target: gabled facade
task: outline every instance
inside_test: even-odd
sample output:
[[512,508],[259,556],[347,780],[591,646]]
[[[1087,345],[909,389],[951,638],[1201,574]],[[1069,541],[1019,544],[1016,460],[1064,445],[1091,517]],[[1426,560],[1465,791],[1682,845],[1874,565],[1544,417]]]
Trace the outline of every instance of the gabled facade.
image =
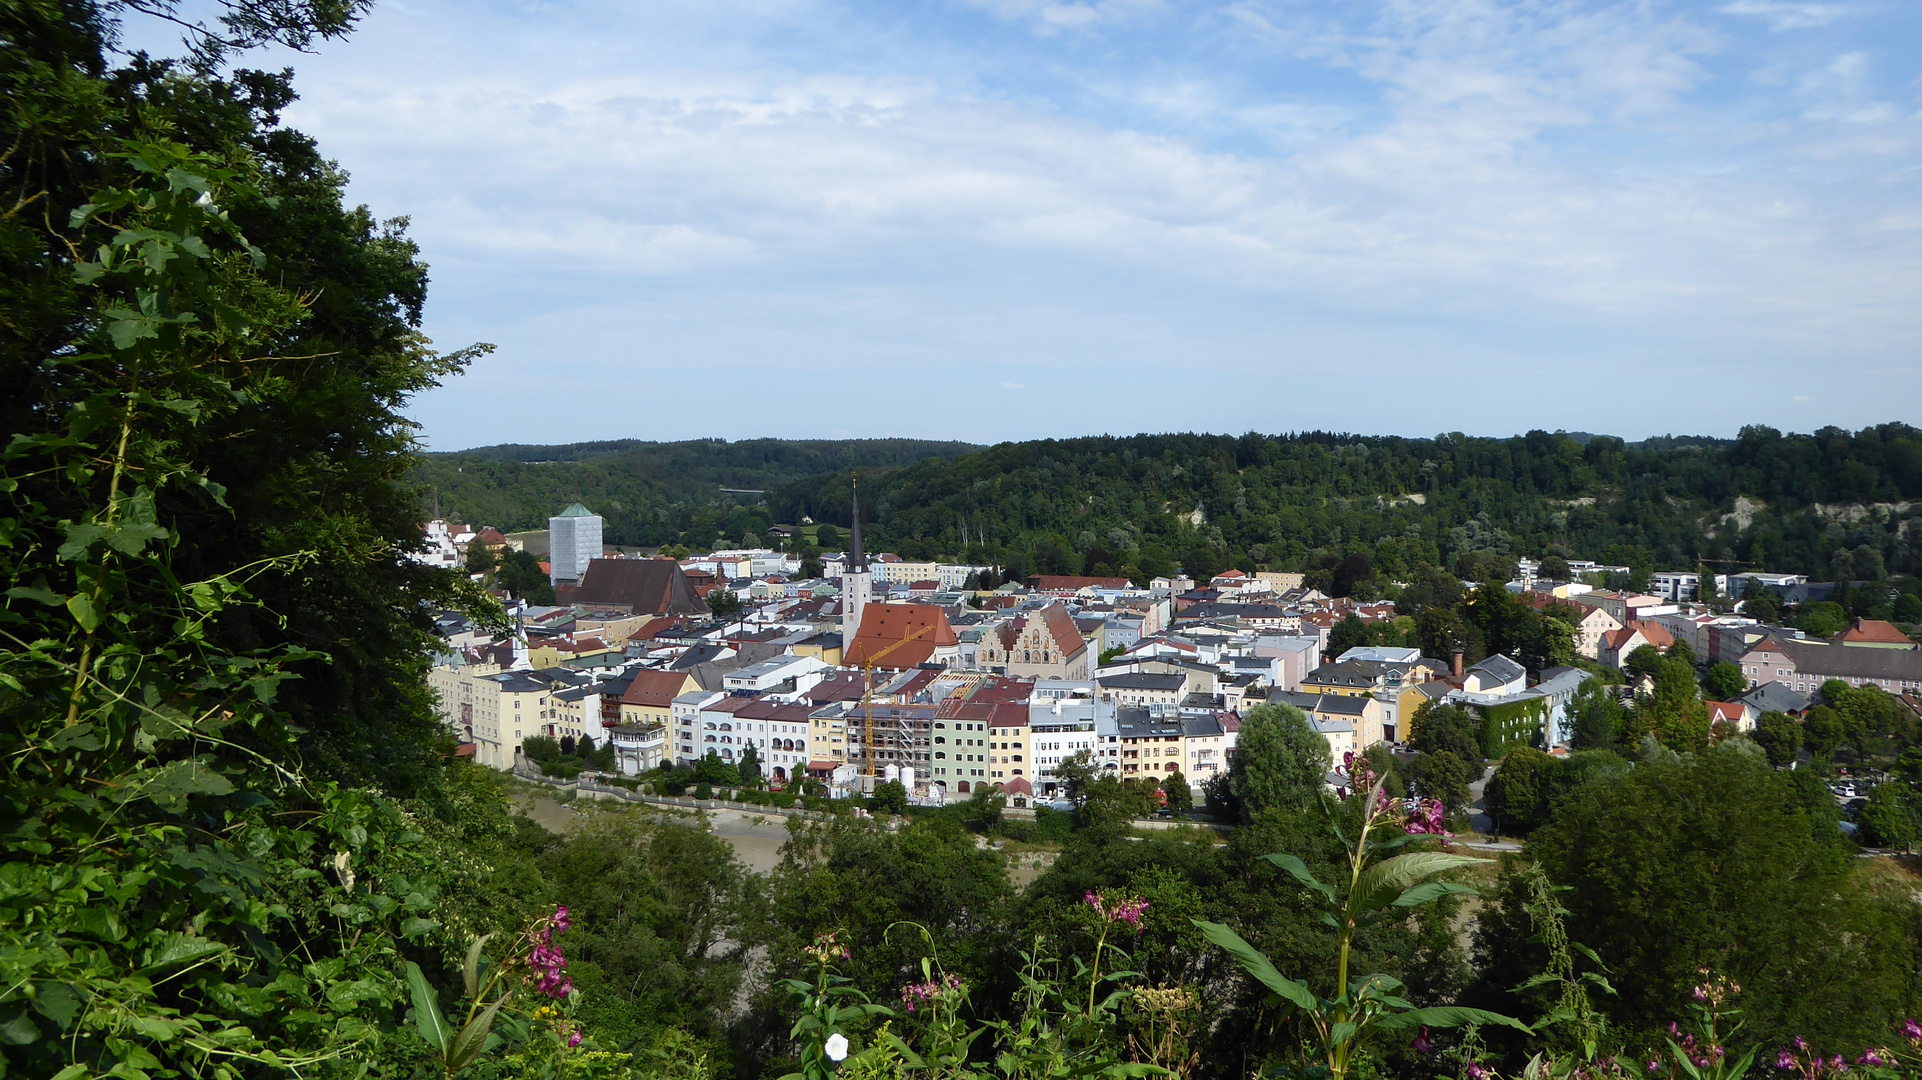
[[1065,604],[1056,601],[1030,615],[1009,644],[999,652],[1002,661],[999,665],[1008,675],[1039,680],[1080,680],[1088,678],[1091,666],[1089,645],[1078,629]]

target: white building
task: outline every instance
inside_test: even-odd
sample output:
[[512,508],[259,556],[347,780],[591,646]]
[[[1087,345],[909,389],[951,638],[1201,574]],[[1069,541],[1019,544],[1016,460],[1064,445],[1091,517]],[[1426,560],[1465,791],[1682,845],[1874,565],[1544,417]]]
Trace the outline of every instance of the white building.
[[577,502],[567,507],[560,515],[549,519],[549,546],[550,580],[554,583],[575,583],[581,579],[590,563],[601,555],[603,550],[603,519]]
[[447,521],[438,518],[424,525],[424,551],[408,553],[407,558],[416,563],[441,569],[458,570],[462,564],[462,550],[457,544]]
[[[1653,574],[1650,590],[1653,594],[1675,603],[1699,599],[1701,578],[1698,573],[1686,571],[1666,571]],[[1718,595],[1727,596],[1729,583],[1727,575],[1711,575]]]

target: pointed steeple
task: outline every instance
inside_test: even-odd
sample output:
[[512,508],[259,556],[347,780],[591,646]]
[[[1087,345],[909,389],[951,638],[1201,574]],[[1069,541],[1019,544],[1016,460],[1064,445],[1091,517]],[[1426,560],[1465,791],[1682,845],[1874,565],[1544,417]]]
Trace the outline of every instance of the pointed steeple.
[[858,475],[851,478],[852,517],[850,546],[849,569],[856,571],[866,571],[868,567],[862,544],[860,516],[858,502]]

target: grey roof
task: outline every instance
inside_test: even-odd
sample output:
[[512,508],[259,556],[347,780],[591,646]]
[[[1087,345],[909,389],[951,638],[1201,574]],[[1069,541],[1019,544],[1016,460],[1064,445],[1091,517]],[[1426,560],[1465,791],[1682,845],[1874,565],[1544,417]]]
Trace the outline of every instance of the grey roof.
[[1105,689],[1134,689],[1157,690],[1172,692],[1179,691],[1186,683],[1186,677],[1178,674],[1164,674],[1135,672],[1102,677],[1096,681]]
[[1320,695],[1281,690],[1271,689],[1268,695],[1268,704],[1286,704],[1307,712],[1313,711],[1320,700]]
[[1175,715],[1154,715],[1143,709],[1122,709],[1117,712],[1116,719],[1117,736],[1121,738],[1153,738],[1183,735],[1183,719]]
[[1922,682],[1922,650],[1872,647],[1810,642],[1777,637],[1774,642],[1795,662],[1796,669],[1803,674],[1818,677],[1852,677],[1905,682]]
[[1314,709],[1319,713],[1358,717],[1364,715],[1368,706],[1374,699],[1366,697],[1343,695],[1322,695]]
[[499,673],[486,678],[499,684],[504,691],[517,693],[541,691],[551,688],[549,682],[536,676],[530,671],[519,670]]
[[1496,654],[1473,666],[1469,671],[1487,673],[1499,682],[1506,683],[1525,676],[1526,670],[1523,666],[1504,655]]
[[1370,661],[1351,661],[1343,659],[1334,663],[1321,666],[1307,673],[1303,678],[1304,683],[1345,686],[1374,686],[1390,666]]
[[1736,697],[1736,702],[1752,707],[1762,712],[1800,713],[1809,710],[1812,700],[1811,696],[1779,682],[1772,681],[1761,684]]
[[708,642],[701,642],[689,646],[680,656],[675,658],[669,667],[673,669],[688,669],[700,664],[714,661],[729,648],[720,644]]
[[542,678],[551,683],[562,683],[576,687],[585,686],[595,681],[593,676],[574,669],[564,668],[537,669],[534,673],[537,677]]
[[1182,730],[1185,737],[1206,737],[1223,735],[1225,732],[1217,716],[1211,714],[1207,715],[1185,715],[1182,720]]

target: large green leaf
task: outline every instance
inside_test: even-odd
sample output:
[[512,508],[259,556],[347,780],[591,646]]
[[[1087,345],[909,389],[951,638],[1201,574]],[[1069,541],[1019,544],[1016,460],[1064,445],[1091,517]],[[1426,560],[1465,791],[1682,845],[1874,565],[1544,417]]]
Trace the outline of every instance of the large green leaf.
[[1227,951],[1237,959],[1248,973],[1277,994],[1305,1010],[1315,1011],[1320,1003],[1305,985],[1282,976],[1267,958],[1227,926],[1198,920],[1192,920],[1208,940]]
[[1362,873],[1349,900],[1349,909],[1351,916],[1388,906],[1405,889],[1437,874],[1482,861],[1469,856],[1439,852],[1409,852],[1370,866]]
[[478,1000],[480,992],[479,979],[484,946],[493,934],[484,934],[471,943],[466,953],[463,964],[463,984],[466,995],[470,998]]
[[435,992],[416,963],[409,961],[405,965],[405,972],[410,989],[413,1006],[413,1023],[424,1039],[445,1059],[453,1033],[440,1010]]
[[1266,859],[1285,870],[1304,885],[1319,892],[1332,903],[1337,901],[1336,894],[1331,887],[1319,881],[1309,870],[1300,858],[1287,854],[1270,854]]
[[463,1070],[481,1055],[485,1048],[487,1039],[497,1015],[507,999],[507,995],[503,994],[467,1023],[452,1041],[447,1052],[446,1069],[450,1076]]
[[1532,1032],[1532,1028],[1517,1019],[1485,1010],[1453,1006],[1443,1006],[1414,1009],[1384,1016],[1376,1021],[1375,1027],[1385,1030],[1392,1030],[1423,1026],[1442,1028],[1476,1024],[1480,1025],[1499,1024],[1525,1032]]
[[1392,902],[1392,906],[1404,908],[1416,907],[1445,895],[1474,895],[1476,890],[1468,886],[1454,883],[1438,882],[1428,882],[1411,887],[1403,892]]

